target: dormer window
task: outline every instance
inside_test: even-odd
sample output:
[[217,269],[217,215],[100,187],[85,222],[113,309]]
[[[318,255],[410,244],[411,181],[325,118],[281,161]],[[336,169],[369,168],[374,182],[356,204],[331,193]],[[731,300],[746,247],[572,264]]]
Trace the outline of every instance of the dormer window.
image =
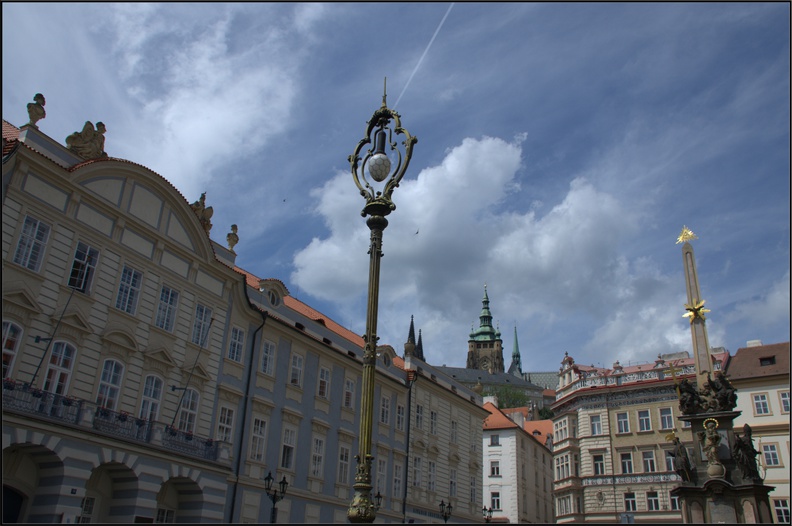
[[759,359],[760,363],[760,366],[766,366],[775,365],[776,361],[775,356],[771,356],[769,357],[763,357]]
[[268,292],[268,296],[270,303],[273,307],[278,307],[280,304],[280,298],[278,294],[273,290],[269,290]]

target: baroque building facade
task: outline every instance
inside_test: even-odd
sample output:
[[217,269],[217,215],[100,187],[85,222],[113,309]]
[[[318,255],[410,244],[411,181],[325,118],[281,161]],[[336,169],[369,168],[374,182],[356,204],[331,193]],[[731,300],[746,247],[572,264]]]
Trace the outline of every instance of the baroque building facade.
[[[277,522],[345,522],[354,477],[359,425],[363,339],[290,295],[282,281],[260,278],[236,266],[237,228],[231,227],[227,248],[210,239],[212,210],[204,195],[191,205],[168,181],[145,167],[104,154],[104,137],[87,125],[79,139],[93,143],[78,150],[66,148],[31,124],[18,128],[3,121],[3,522],[267,522],[273,506],[265,491],[265,477],[288,481],[286,498],[277,503]],[[440,499],[451,503],[457,522],[479,522],[481,497],[481,422],[486,415],[479,394],[414,357],[399,358],[388,345],[381,347],[376,367],[373,490],[383,497],[378,519],[384,522],[437,522]]]
[[[695,361],[686,352],[660,356],[654,363],[623,366],[617,361],[611,369],[579,365],[567,353],[561,364],[553,419],[554,491],[557,523],[636,522],[682,522],[679,499],[671,497],[670,492],[681,480],[674,468],[674,436],[687,448],[689,458],[694,458],[692,429],[677,419],[680,415],[675,384],[678,379],[696,377]],[[719,371],[728,364],[729,354],[723,349],[712,349],[712,371]]]

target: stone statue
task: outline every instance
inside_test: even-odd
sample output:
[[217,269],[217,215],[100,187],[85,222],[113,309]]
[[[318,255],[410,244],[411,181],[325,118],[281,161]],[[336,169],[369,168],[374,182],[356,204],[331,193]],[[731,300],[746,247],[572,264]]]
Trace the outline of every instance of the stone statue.
[[213,214],[213,208],[205,206],[206,193],[204,191],[201,195],[199,200],[190,205],[192,210],[195,212],[198,217],[199,221],[204,229],[208,234],[212,228],[212,224],[210,220]]
[[239,237],[237,233],[238,229],[237,225],[233,224],[231,227],[231,232],[227,236],[228,249],[235,254],[234,247],[239,241]]
[[104,147],[106,127],[102,122],[98,122],[95,130],[93,125],[90,121],[86,121],[82,131],[73,133],[66,138],[66,144],[69,150],[86,160],[107,157],[107,155],[104,151]]
[[684,414],[690,414],[697,413],[701,408],[702,401],[699,394],[687,378],[683,378],[678,385],[679,399],[679,409]]
[[36,122],[46,117],[46,112],[44,108],[45,104],[45,98],[40,92],[34,95],[34,102],[27,104],[27,109],[29,116],[29,125],[35,128],[37,128]]
[[668,453],[673,457],[673,463],[675,472],[679,475],[682,480],[686,482],[692,481],[693,477],[693,466],[688,455],[686,448],[679,438],[675,436],[673,440],[674,446],[674,451]]
[[707,372],[708,387],[714,402],[714,409],[718,411],[728,411],[734,409],[737,398],[735,390],[723,373],[720,371],[716,371],[714,380]]
[[718,450],[721,440],[721,436],[717,431],[718,423],[713,419],[708,419],[704,421],[705,431],[701,431],[697,433],[698,437],[702,444],[708,464],[720,464],[718,457]]
[[743,475],[743,479],[761,480],[758,470],[756,458],[759,453],[753,446],[751,427],[746,423],[743,428],[743,436],[735,435],[736,440],[732,452],[734,458]]

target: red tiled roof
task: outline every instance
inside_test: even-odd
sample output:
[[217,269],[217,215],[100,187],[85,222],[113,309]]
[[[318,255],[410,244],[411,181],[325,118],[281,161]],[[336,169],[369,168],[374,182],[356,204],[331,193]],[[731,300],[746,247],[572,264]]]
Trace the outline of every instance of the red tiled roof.
[[[733,380],[789,374],[790,368],[790,342],[785,342],[737,349],[736,355],[731,358],[727,371],[727,376]],[[762,366],[762,358],[770,359]],[[773,363],[769,363],[771,359]]]
[[483,428],[486,430],[500,429],[519,428],[519,426],[510,419],[491,402],[486,402],[482,407],[492,413],[483,421]]
[[3,139],[10,140],[18,140],[20,132],[19,128],[13,125],[4,119],[3,118],[2,125],[2,135]]
[[[543,445],[548,435],[553,433],[553,424],[552,420],[537,420],[533,421],[525,421],[522,428],[531,435],[536,437]],[[534,435],[534,431],[538,431],[540,435]]]
[[548,388],[544,389],[542,393],[543,397],[555,397],[556,393],[556,391],[552,389],[546,389]]

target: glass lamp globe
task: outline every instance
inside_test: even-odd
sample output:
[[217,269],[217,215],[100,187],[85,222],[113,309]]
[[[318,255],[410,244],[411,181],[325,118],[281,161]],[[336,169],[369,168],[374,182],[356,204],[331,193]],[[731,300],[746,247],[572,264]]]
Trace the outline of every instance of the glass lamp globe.
[[377,153],[369,158],[368,165],[369,173],[376,182],[381,182],[385,180],[390,173],[391,167],[391,163],[386,154],[382,153]]

